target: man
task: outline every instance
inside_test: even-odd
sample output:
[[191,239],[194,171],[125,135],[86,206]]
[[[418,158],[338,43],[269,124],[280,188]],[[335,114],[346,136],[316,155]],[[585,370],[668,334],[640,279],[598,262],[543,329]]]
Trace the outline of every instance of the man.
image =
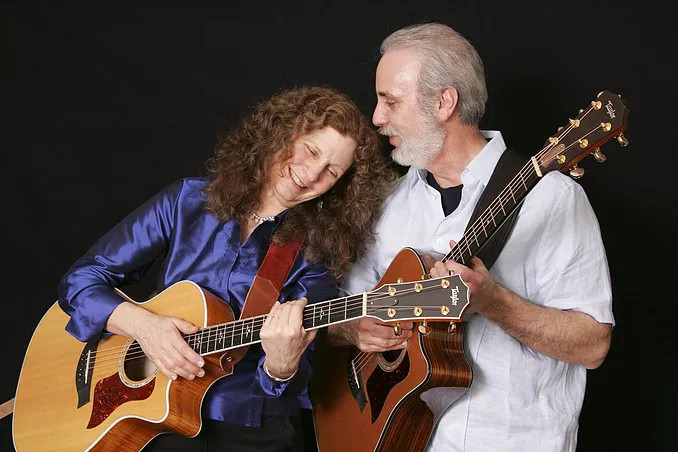
[[[431,450],[506,451],[574,451],[576,444],[577,422],[585,390],[586,370],[601,366],[609,348],[613,320],[608,269],[597,220],[581,187],[559,172],[550,172],[528,193],[512,232],[490,272],[477,257],[466,266],[451,261],[436,264],[431,274],[438,276],[453,270],[470,286],[471,297],[465,337],[465,354],[475,373],[470,390],[454,402],[453,392],[439,388],[421,395],[439,420],[430,446]],[[423,24],[398,30],[383,41],[376,76],[377,105],[372,120],[394,147],[392,159],[411,168],[388,199],[377,229],[377,242],[344,279],[344,288],[353,293],[371,289],[400,249],[406,246],[445,254],[459,240],[500,156],[506,148],[500,132],[482,132],[477,129],[487,98],[482,61],[470,43],[452,29],[442,24]],[[330,338],[337,343],[357,345],[361,350],[372,352],[403,348],[412,333],[410,323],[399,338],[391,327],[365,319],[331,328]]]

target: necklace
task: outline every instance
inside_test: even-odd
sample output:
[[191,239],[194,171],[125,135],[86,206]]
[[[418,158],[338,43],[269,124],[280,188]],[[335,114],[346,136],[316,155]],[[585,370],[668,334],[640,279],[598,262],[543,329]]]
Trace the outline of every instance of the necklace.
[[275,216],[269,216],[263,217],[252,211],[252,217],[254,218],[255,222],[257,225],[261,224],[265,222],[272,222],[275,220]]

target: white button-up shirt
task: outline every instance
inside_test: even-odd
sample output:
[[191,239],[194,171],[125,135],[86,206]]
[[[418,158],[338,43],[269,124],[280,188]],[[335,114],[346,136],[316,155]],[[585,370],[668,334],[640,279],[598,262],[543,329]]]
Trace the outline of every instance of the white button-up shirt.
[[[453,398],[452,392],[440,387],[421,396],[440,420],[430,445],[432,451],[575,451],[579,415],[585,391],[586,370],[582,365],[566,363],[535,352],[480,315],[474,313],[469,320],[465,333],[465,354],[473,369],[473,381],[469,390],[446,411],[442,412]],[[597,220],[582,188],[562,173],[552,172],[545,175],[526,197],[510,237],[490,271],[498,283],[537,305],[587,313],[600,322],[613,324],[609,271]],[[448,253],[450,239],[459,241],[498,160],[506,147],[500,132],[482,132],[489,142],[461,174],[463,186],[460,205],[448,217],[444,216],[439,193],[426,183],[426,172],[411,168],[387,200],[384,212],[376,228],[376,241],[366,255],[355,264],[342,283],[347,292],[356,293],[372,289],[400,249],[407,246],[426,252]]]

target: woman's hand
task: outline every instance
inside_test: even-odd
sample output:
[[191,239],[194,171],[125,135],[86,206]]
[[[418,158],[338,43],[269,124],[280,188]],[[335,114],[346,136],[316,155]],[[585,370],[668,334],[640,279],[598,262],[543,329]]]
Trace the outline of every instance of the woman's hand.
[[110,316],[106,326],[107,331],[131,337],[137,341],[146,355],[157,367],[164,374],[174,380],[179,376],[192,380],[195,376],[202,377],[206,372],[201,368],[204,364],[204,359],[189,346],[183,338],[181,333],[191,334],[197,332],[199,328],[187,321],[174,317],[161,316],[150,312],[138,306],[126,302],[118,306]]
[[282,304],[278,302],[274,304],[263,325],[260,334],[263,348],[266,354],[264,365],[270,375],[277,378],[284,379],[290,378],[297,371],[300,358],[311,341],[315,338],[317,330],[306,332],[302,325],[304,307],[308,304],[306,297],[299,300],[291,301]]

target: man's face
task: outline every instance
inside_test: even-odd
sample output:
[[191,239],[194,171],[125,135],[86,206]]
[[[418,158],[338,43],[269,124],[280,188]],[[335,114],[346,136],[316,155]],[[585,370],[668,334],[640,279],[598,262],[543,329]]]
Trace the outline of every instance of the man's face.
[[376,74],[376,89],[378,101],[372,119],[381,134],[389,136],[389,141],[395,148],[392,153],[393,160],[402,165],[410,165],[423,170],[428,164],[440,151],[444,142],[445,135],[430,113],[422,112],[417,99],[417,78],[420,68],[420,59],[416,54],[406,51],[393,51],[385,54],[380,60]]

